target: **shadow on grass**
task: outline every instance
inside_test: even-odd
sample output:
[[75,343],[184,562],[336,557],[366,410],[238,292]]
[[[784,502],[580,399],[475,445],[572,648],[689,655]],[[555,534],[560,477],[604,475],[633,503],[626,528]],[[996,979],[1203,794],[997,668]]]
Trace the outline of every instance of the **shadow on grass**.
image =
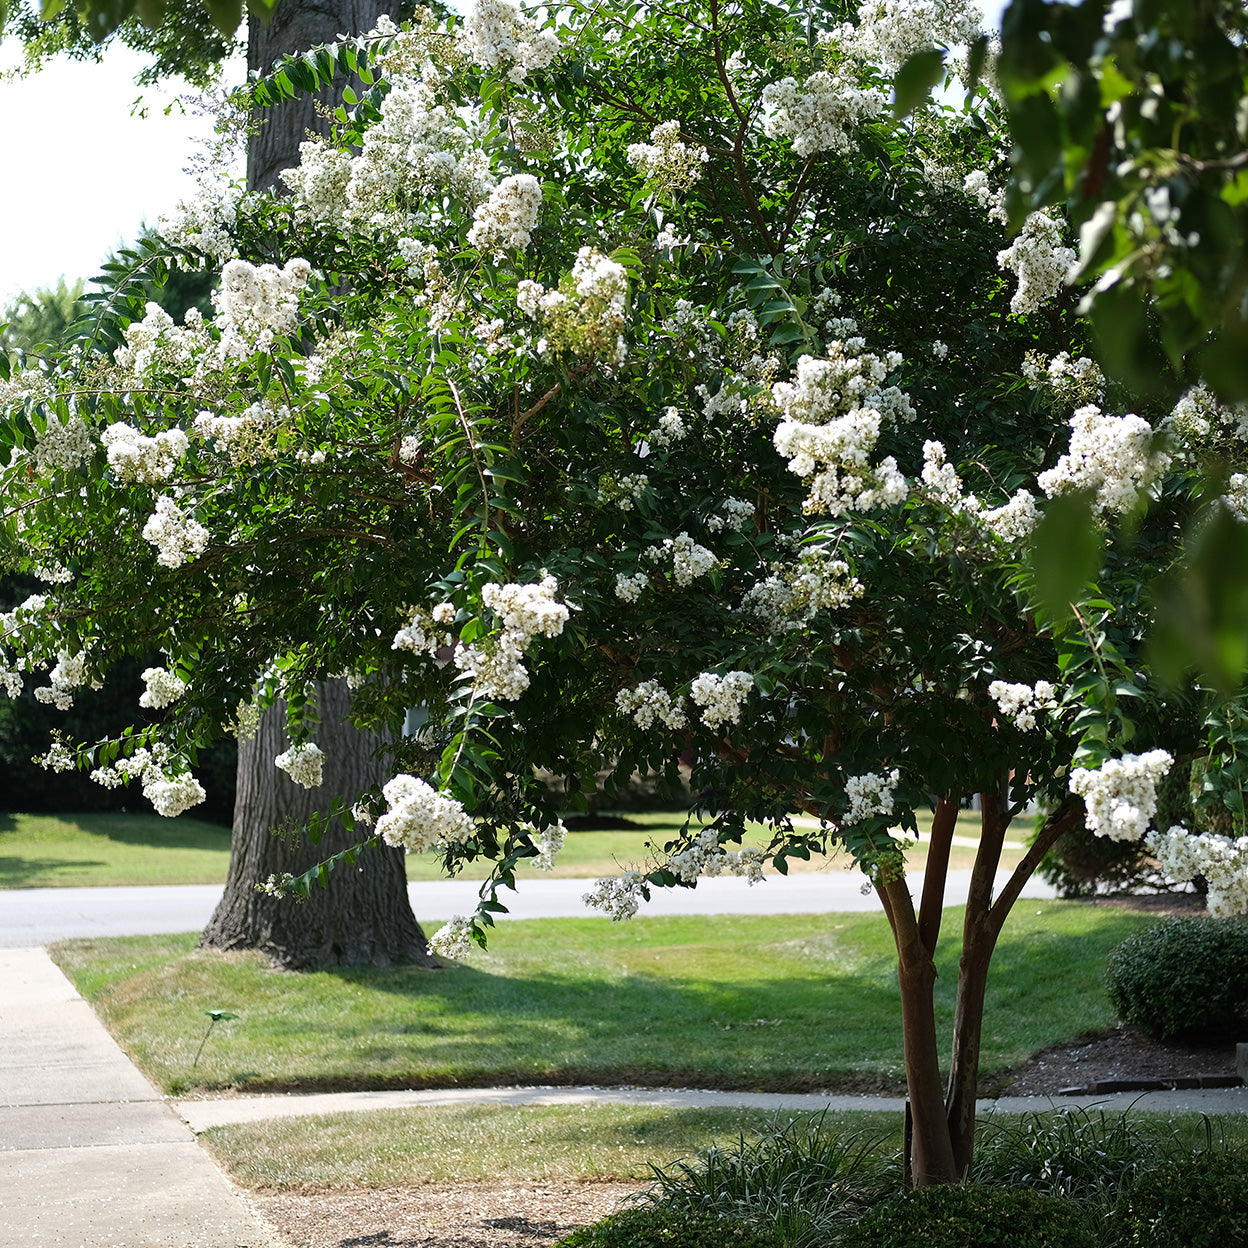
[[[231,840],[230,828],[187,817],[169,818],[143,813],[113,812],[58,816],[37,814],[23,817],[36,820],[55,820],[69,837],[100,837],[121,844],[169,849],[185,849],[229,851]],[[18,813],[0,813],[0,835],[22,832]],[[73,865],[89,866],[100,865],[93,862],[84,862]],[[57,838],[37,835],[35,841]],[[65,865],[54,861],[53,866]]]
[[70,871],[76,873],[92,868],[101,868],[109,865],[101,860],[65,860],[0,856],[0,888],[21,888],[29,886],[32,881],[40,880],[45,881],[59,871]]

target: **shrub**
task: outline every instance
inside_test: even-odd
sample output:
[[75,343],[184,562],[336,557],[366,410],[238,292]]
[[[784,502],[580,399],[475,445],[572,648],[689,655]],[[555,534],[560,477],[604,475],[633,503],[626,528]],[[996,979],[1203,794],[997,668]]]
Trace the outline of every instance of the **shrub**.
[[560,1242],[557,1248],[776,1248],[777,1241],[771,1232],[737,1221],[706,1214],[697,1215],[657,1205],[635,1205],[575,1231]]
[[1025,1189],[1012,1190],[969,1184],[924,1188],[898,1195],[870,1210],[835,1241],[838,1248],[914,1248],[915,1243],[927,1248],[1099,1248],[1089,1219],[1077,1203]]
[[1248,1187],[1243,1180],[1248,1163],[1248,1150],[1241,1148],[1224,1151],[1204,1151],[1181,1158],[1176,1158],[1145,1171],[1124,1192],[1116,1220],[1121,1248],[1230,1248],[1248,1243]]
[[1155,860],[1141,841],[1118,841],[1092,834],[1082,822],[1068,831],[1044,856],[1038,869],[1040,876],[1053,886],[1061,898],[1080,898],[1108,892],[1132,892],[1164,884],[1164,878],[1158,873]]
[[1205,917],[1168,920],[1128,937],[1110,954],[1105,977],[1110,999],[1121,1018],[1138,1024],[1155,1037],[1163,1039],[1178,1035],[1217,1035],[1234,1026],[1248,1000],[1248,923],[1235,919],[1215,919]]

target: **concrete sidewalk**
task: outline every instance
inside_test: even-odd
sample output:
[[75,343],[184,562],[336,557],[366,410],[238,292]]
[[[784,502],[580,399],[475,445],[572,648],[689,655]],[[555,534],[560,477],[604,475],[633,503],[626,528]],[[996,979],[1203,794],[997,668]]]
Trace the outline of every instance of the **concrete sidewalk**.
[[134,1067],[42,948],[0,948],[0,1248],[280,1248],[282,1241],[254,1215],[196,1143],[193,1134]]

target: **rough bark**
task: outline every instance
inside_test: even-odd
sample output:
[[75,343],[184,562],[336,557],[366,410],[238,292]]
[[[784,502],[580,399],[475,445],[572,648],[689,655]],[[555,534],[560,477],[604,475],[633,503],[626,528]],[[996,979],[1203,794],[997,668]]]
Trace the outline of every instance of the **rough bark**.
[[281,706],[266,711],[255,737],[240,748],[231,860],[225,892],[200,940],[200,947],[222,949],[259,949],[283,967],[386,965],[398,962],[437,965],[427,952],[427,941],[409,908],[403,852],[385,847],[365,849],[354,867],[341,865],[331,874],[329,888],[314,888],[308,900],[279,899],[256,888],[272,874],[299,873],[358,839],[335,820],[316,846],[295,832],[317,811],[326,812],[335,794],[349,801],[361,786],[384,779],[382,764],[374,755],[376,740],[354,729],[346,720],[350,697],[343,681],[318,685],[318,699],[322,722],[317,739],[326,753],[322,786],[304,790],[274,766],[273,759],[288,746]]
[[[249,23],[248,71],[268,72],[279,57],[332,41],[345,34],[355,35],[372,29],[381,14],[395,15],[399,6],[392,0],[281,0],[267,26],[253,17]],[[300,145],[310,131],[321,135],[328,129],[320,109],[335,107],[340,101],[342,84],[336,82],[334,88],[315,97],[304,97],[283,103],[279,108],[263,110],[256,120],[261,128],[249,140],[247,158],[247,183],[250,190],[264,190],[279,186],[280,171],[297,165]]]

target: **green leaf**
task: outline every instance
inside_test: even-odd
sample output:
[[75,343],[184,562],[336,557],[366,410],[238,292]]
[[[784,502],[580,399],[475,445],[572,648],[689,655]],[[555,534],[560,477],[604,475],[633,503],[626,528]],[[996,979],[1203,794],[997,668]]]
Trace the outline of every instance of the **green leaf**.
[[894,116],[899,118],[907,116],[915,109],[928,101],[932,88],[942,81],[944,74],[944,53],[940,49],[930,48],[911,55],[899,70],[894,80]]
[[221,34],[228,38],[233,36],[237,31],[242,19],[242,0],[203,0],[213,24]]
[[1093,579],[1099,569],[1102,551],[1102,539],[1094,522],[1090,494],[1071,492],[1050,501],[1030,540],[1027,554],[1037,596],[1044,607],[1055,619],[1068,619],[1072,615],[1071,604],[1080,600],[1089,581]]

